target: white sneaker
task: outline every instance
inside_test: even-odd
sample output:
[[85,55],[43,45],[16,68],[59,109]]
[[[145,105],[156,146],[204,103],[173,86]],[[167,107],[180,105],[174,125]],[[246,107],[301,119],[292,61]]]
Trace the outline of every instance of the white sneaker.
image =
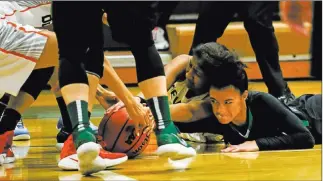
[[106,168],[106,164],[104,160],[104,159],[99,156],[100,148],[99,144],[97,144],[93,142],[87,142],[89,143],[85,143],[78,147],[77,152],[78,161],[79,167],[80,172],[84,175],[90,175],[90,174],[98,172],[105,169]]
[[0,154],[0,166],[4,164],[6,158],[6,154]]
[[[62,150],[60,155],[60,159],[58,163],[58,167],[64,170],[79,170],[79,166],[78,164],[79,160],[77,154],[76,155],[77,152],[74,146],[73,139],[72,135],[71,134],[65,142]],[[126,154],[122,153],[113,153],[103,150],[101,146],[99,144],[100,150],[99,156],[104,160],[106,168],[121,164],[121,163],[126,162],[128,158]]]
[[14,133],[14,135],[13,140],[15,141],[30,140],[30,134],[28,130],[24,125],[22,120],[21,118],[15,128]]
[[157,50],[167,50],[169,48],[169,44],[165,38],[165,36],[164,38],[165,33],[163,29],[159,27],[155,27],[152,31],[153,38],[155,46]]

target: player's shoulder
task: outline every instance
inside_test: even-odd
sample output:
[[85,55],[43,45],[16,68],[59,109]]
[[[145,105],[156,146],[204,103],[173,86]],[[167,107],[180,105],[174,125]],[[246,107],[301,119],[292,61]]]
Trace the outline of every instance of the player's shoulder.
[[249,105],[253,105],[270,104],[274,104],[278,101],[279,102],[277,98],[268,93],[257,91],[249,91],[248,93],[247,104]]

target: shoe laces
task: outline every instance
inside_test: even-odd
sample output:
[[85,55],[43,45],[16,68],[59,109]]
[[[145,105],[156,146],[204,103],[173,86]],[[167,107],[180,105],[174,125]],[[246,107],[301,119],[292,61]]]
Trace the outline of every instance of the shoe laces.
[[155,27],[152,32],[153,36],[153,39],[156,43],[157,42],[165,41],[164,35],[164,31],[163,29],[159,27]]
[[292,93],[288,93],[282,96],[278,97],[278,101],[279,100],[285,104],[288,104],[289,102],[294,100],[295,98],[295,97]]
[[24,129],[24,124],[22,120],[23,119],[20,119],[17,124],[17,127],[21,129]]

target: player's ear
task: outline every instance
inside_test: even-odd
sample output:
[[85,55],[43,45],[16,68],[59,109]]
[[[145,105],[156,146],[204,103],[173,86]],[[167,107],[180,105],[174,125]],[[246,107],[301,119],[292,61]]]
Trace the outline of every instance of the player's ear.
[[242,97],[245,101],[247,99],[248,95],[248,90],[245,90],[242,95]]

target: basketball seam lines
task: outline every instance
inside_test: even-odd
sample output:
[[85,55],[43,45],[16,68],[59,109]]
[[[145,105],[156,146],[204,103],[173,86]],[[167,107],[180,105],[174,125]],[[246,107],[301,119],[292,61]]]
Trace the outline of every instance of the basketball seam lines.
[[104,141],[104,135],[106,130],[105,127],[106,129],[106,124],[107,124],[109,120],[112,116],[114,113],[113,111],[112,115],[111,113],[109,117],[108,117],[106,122],[104,123],[103,128],[102,137],[102,141]]
[[[139,139],[134,143],[136,144],[132,144],[134,145],[125,152],[126,153],[127,153],[140,141],[142,134],[141,132]],[[147,136],[147,135],[146,134],[146,136]]]
[[120,136],[123,131],[129,120],[129,117],[127,120],[120,131],[111,149],[111,152],[113,152],[113,150]]

